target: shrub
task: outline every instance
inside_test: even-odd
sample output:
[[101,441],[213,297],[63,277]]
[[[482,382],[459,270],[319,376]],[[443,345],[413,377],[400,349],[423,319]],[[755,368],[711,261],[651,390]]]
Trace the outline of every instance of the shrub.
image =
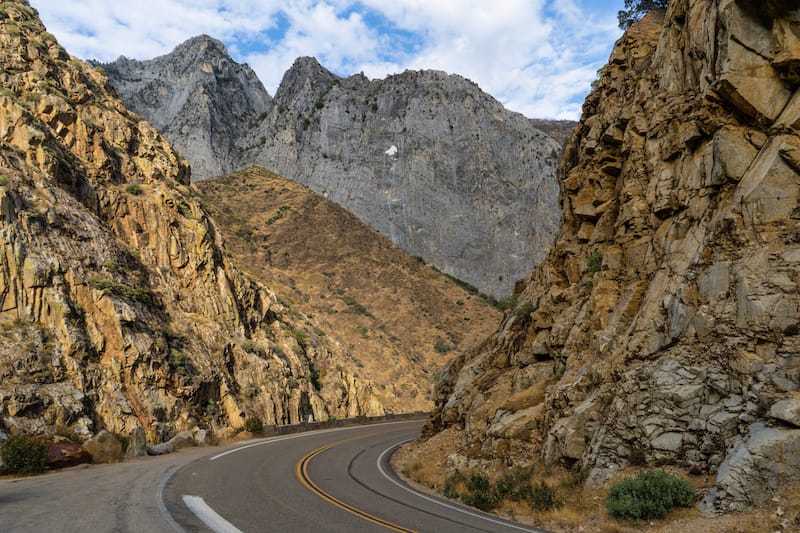
[[449,345],[441,338],[437,338],[434,344],[435,350],[440,353],[446,353],[454,349]]
[[533,486],[526,499],[529,504],[534,510],[545,511],[561,506],[562,502],[558,498],[555,490],[549,486],[542,480],[538,486]]
[[603,255],[600,250],[595,250],[591,255],[587,257],[586,264],[586,274],[592,276],[601,270],[602,266]]
[[133,183],[127,185],[125,189],[127,193],[134,195],[140,195],[142,192],[140,185]]
[[153,306],[156,304],[156,299],[152,292],[147,289],[139,287],[134,287],[124,283],[117,282],[96,276],[92,276],[87,283],[94,288],[102,291],[106,294],[112,294],[127,300],[140,302],[146,305]]
[[2,457],[5,472],[13,474],[27,474],[40,472],[44,470],[47,462],[47,445],[41,440],[29,436],[21,435],[10,437],[0,448],[0,457]]
[[250,339],[247,339],[242,342],[241,346],[244,351],[254,354],[263,358],[267,357],[268,353],[266,348],[260,344]]
[[245,420],[244,429],[251,433],[260,433],[263,429],[263,422],[258,418],[254,416],[250,416]]
[[459,499],[458,485],[465,480],[464,476],[459,469],[455,471],[455,472],[446,477],[443,488],[443,495],[448,498],[453,499]]
[[292,334],[296,341],[299,346],[304,350],[308,347],[308,336],[305,331],[298,329],[293,329]]
[[643,471],[635,478],[628,478],[612,486],[606,500],[606,509],[610,516],[635,521],[642,519],[661,518],[666,516],[674,506],[688,507],[693,504],[695,497],[695,490],[687,480],[670,475],[662,471]]
[[515,317],[523,326],[529,324],[532,320],[531,314],[537,309],[536,305],[532,302],[526,302],[517,308],[514,313]]
[[461,496],[462,501],[467,505],[486,511],[494,507],[498,502],[498,498],[490,480],[485,475],[478,473],[472,473],[467,481],[466,486],[467,492]]

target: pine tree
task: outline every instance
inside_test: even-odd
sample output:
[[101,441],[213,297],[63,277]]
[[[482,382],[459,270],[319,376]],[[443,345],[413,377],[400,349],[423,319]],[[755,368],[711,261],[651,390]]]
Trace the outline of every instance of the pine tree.
[[626,30],[635,23],[642,19],[649,11],[656,9],[666,9],[668,4],[668,0],[625,0],[625,9],[618,12],[619,27]]

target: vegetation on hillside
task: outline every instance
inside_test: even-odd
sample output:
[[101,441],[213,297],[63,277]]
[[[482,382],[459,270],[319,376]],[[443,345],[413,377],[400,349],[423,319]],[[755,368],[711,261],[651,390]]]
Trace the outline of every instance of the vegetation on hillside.
[[643,18],[650,11],[656,9],[666,9],[668,5],[668,0],[625,0],[625,9],[618,11],[618,17],[619,27],[625,30]]

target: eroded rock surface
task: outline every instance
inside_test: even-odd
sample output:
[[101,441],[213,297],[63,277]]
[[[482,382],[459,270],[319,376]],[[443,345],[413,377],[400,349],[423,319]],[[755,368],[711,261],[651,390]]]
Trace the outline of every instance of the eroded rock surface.
[[142,426],[151,444],[167,440],[180,430],[202,429],[223,436],[244,423],[246,416],[257,416],[267,424],[296,422],[313,415],[316,421],[347,414],[382,415],[385,408],[355,376],[347,375],[358,391],[358,398],[334,388],[323,394],[314,378],[319,360],[337,352],[322,339],[301,337],[307,319],[278,303],[272,292],[233,268],[216,227],[196,199],[188,165],[150,124],[128,111],[116,97],[103,73],[68,55],[44,29],[35,11],[24,2],[4,2],[0,10],[0,231],[0,426],[6,432],[47,433],[66,431],[86,438],[103,429],[125,435]]
[[796,395],[800,385],[800,268],[800,112],[798,26],[800,15],[795,2],[728,0],[672,0],[668,12],[653,12],[619,40],[600,79],[584,105],[582,121],[566,147],[559,171],[563,217],[555,248],[518,290],[516,307],[507,313],[499,330],[479,349],[453,361],[439,386],[438,408],[427,428],[432,433],[448,427],[463,427],[462,455],[513,463],[543,461],[589,472],[589,484],[599,483],[626,466],[674,464],[694,473],[718,472],[717,490],[707,502],[708,511],[726,511],[757,503],[780,483],[799,479],[796,459],[777,460],[776,449],[797,450]]
[[233,61],[222,42],[202,34],[184,42],[169,54],[145,61],[121,57],[112,63],[102,64],[118,93],[128,108],[144,117],[159,129],[191,164],[193,179],[203,179],[224,174],[241,168],[235,144],[255,119],[272,108],[271,98],[251,68]]

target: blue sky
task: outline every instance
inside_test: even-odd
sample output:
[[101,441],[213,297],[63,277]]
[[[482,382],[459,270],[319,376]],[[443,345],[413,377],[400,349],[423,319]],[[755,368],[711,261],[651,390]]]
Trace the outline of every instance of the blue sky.
[[113,60],[122,55],[143,60],[167,53],[189,37],[204,33],[222,40],[235,60],[250,64],[273,96],[283,74],[297,56],[314,56],[326,67],[341,76],[362,72],[373,79],[410,69],[438,69],[468,77],[511,109],[530,117],[578,119],[582,103],[598,68],[605,63],[615,40],[621,35],[616,23],[616,12],[623,7],[623,0],[162,0],[138,0],[134,2],[110,2],[106,0],[31,0],[48,29],[71,54],[84,59]]

